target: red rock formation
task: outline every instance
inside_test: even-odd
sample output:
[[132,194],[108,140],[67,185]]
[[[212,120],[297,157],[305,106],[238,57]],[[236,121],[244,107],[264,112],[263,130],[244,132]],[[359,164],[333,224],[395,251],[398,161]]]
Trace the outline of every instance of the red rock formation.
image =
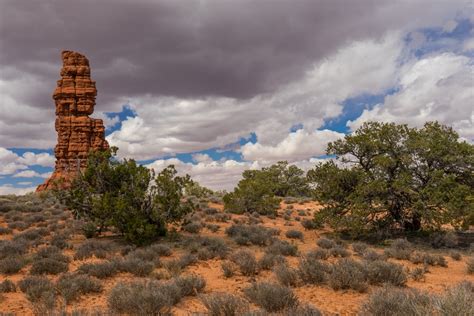
[[57,81],[57,87],[54,92],[53,97],[56,107],[56,115],[55,128],[58,134],[58,142],[55,148],[56,163],[54,172],[48,180],[37,188],[37,192],[52,189],[56,183],[60,183],[60,187],[65,188],[69,187],[73,178],[77,175],[78,169],[86,168],[88,152],[92,150],[106,150],[109,146],[104,136],[105,129],[102,120],[88,117],[94,112],[96,92],[95,81],[91,81],[89,62],[87,58],[79,53],[70,51],[62,51],[63,67],[60,74],[62,78]]

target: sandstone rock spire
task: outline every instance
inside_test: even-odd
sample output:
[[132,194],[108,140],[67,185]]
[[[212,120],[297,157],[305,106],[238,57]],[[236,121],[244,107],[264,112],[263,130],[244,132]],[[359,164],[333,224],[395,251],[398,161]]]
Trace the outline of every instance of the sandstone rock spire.
[[95,81],[91,81],[89,62],[85,56],[79,53],[71,51],[62,51],[63,66],[60,73],[61,79],[57,81],[57,86],[53,95],[56,107],[56,115],[55,128],[58,134],[58,140],[55,150],[56,163],[54,173],[43,184],[37,187],[37,192],[54,188],[55,183],[60,183],[60,187],[65,188],[69,187],[73,178],[77,175],[79,169],[86,168],[88,152],[92,150],[104,150],[110,147],[105,139],[105,129],[102,120],[88,117],[94,112],[96,92]]

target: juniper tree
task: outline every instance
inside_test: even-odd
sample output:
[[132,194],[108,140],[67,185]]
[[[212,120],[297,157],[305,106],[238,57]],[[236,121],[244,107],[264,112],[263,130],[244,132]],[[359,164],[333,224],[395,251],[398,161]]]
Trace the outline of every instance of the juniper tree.
[[344,138],[328,144],[327,154],[335,156],[337,160],[319,164],[307,174],[308,180],[314,187],[314,196],[325,206],[314,217],[319,224],[328,223],[335,228],[348,230],[355,232],[373,228],[401,228],[407,230],[418,230],[422,228],[438,228],[447,223],[456,228],[462,228],[474,223],[474,146],[460,139],[458,134],[451,128],[435,122],[426,123],[423,128],[418,129],[392,123],[368,122]]

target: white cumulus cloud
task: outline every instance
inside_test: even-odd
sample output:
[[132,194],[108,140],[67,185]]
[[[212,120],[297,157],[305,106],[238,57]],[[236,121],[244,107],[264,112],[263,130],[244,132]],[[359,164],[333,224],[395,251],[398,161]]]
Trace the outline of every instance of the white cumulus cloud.
[[405,66],[400,71],[399,91],[386,97],[383,103],[377,105],[373,108],[364,110],[361,116],[355,120],[346,123],[352,130],[357,129],[364,121],[383,121],[401,123],[406,123],[412,126],[422,126],[425,122],[436,120],[443,124],[453,126],[463,138],[474,140],[474,108],[473,104],[474,96],[473,78],[474,66],[468,57],[451,53],[444,53],[427,57]]

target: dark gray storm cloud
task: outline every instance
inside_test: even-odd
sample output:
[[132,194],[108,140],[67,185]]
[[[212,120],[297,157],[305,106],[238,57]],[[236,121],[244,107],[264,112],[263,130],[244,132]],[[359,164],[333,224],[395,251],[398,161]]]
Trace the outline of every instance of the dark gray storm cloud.
[[80,1],[46,0],[41,1],[19,0],[5,0],[0,2],[0,75],[6,81],[30,75],[44,83],[33,92],[24,94],[17,99],[36,107],[50,107],[52,103],[50,97],[57,79],[60,65],[60,51],[64,49],[81,51],[89,57],[99,92],[98,102],[103,104],[102,109],[114,110],[121,105],[112,103],[116,97],[131,97],[144,94],[186,97],[223,96],[237,98],[248,98],[264,92],[270,92],[302,75],[309,65],[323,58],[350,40],[380,35],[390,28],[416,24],[422,18],[424,23],[441,15],[450,8],[449,1],[404,1],[350,0],[246,1],[224,0],[206,1],[84,0]]

